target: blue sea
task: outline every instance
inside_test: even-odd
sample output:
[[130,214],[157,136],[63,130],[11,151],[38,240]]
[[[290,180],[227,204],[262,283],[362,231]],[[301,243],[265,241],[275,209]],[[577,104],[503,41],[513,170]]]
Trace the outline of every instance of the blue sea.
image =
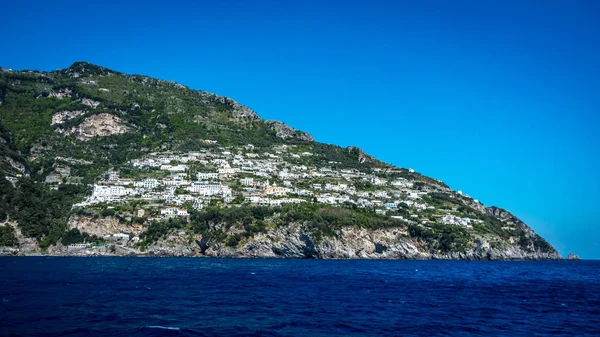
[[399,261],[267,259],[15,257],[14,257],[0,258],[0,335],[5,336],[311,336],[584,336],[600,335],[600,261],[489,262],[485,261]]

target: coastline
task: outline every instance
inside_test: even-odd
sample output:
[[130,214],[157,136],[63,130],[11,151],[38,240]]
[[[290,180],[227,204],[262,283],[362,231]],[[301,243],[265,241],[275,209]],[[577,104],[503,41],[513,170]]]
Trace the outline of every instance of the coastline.
[[142,251],[123,253],[113,253],[92,249],[88,249],[76,251],[60,251],[52,250],[44,252],[23,252],[16,249],[6,249],[6,247],[0,247],[0,257],[113,257],[136,258],[156,257],[169,258],[183,257],[192,258],[225,259],[300,259],[327,260],[402,260],[425,261],[429,260],[464,261],[555,261],[559,260],[570,261],[574,259],[568,259],[558,255],[543,253],[534,253],[518,255],[509,255],[493,254],[489,252],[482,254],[473,254],[473,252],[464,253],[460,252],[445,254],[439,254],[421,253],[416,255],[406,256],[378,256],[374,255],[336,256],[280,255],[270,254],[260,255],[254,254],[226,253],[209,255],[203,254],[185,254],[173,252],[159,251]]

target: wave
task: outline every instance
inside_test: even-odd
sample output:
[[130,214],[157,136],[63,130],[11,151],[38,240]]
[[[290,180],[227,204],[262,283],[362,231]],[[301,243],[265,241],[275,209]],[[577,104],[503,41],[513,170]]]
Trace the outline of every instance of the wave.
[[180,329],[179,327],[175,327],[159,326],[145,326],[142,328],[147,329],[158,329],[171,330],[180,331]]

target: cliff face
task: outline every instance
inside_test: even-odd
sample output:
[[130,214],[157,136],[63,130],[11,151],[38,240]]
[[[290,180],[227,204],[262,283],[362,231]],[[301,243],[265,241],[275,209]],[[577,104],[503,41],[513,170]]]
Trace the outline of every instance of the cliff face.
[[[408,237],[406,229],[398,228],[373,230],[351,227],[340,229],[331,236],[317,235],[304,225],[294,223],[287,226],[274,228],[241,241],[235,245],[230,245],[211,234],[204,235],[194,234],[184,229],[171,231],[162,239],[143,249],[130,247],[126,241],[110,242],[101,247],[75,248],[65,247],[59,243],[49,248],[46,254],[60,256],[183,256],[209,257],[294,258],[338,259],[416,259],[420,260],[435,259],[462,260],[525,260],[562,259],[556,251],[543,252],[539,250],[529,250],[508,244],[492,248],[488,242],[482,239],[474,239],[464,251],[443,252],[430,249],[424,241]],[[126,231],[138,230],[121,223],[115,218],[94,219],[85,217],[75,217],[70,220],[70,226],[94,235],[103,236]],[[0,251],[6,255],[20,255],[39,252],[39,248],[30,242],[27,248]]]
[[311,142],[314,141],[313,137],[308,133],[297,130],[279,121],[266,121],[267,125],[269,125],[276,133],[277,137],[284,139],[291,138],[296,138],[302,140]]
[[26,165],[24,158],[19,154],[14,141],[12,133],[6,128],[1,119],[0,120],[0,174],[4,175],[5,174],[11,175],[18,174],[27,174],[29,170]]
[[102,237],[109,235],[125,232],[131,233],[136,236],[142,229],[141,227],[121,222],[120,220],[115,217],[107,217],[95,219],[91,217],[74,215],[69,218],[68,225],[68,229],[77,229],[81,232],[85,232],[91,235]]
[[11,221],[7,221],[3,224],[0,224],[0,226],[4,226],[11,227],[16,238],[18,242],[16,245],[10,246],[0,246],[0,256],[18,256],[37,255],[41,254],[41,250],[36,239],[24,236],[21,231],[17,223]]
[[212,241],[210,237],[196,236],[194,242],[174,233],[165,240],[149,248],[148,254],[175,256],[241,257],[296,258],[340,259],[420,259],[483,260],[516,260],[561,259],[560,255],[556,252],[527,251],[515,246],[507,245],[502,247],[490,248],[487,242],[480,240],[463,252],[433,252],[424,248],[419,241],[408,238],[405,232],[399,229],[371,230],[356,228],[343,228],[333,237],[316,237],[300,225],[292,223],[290,226],[259,234],[234,247],[229,247],[222,243]]
[[66,130],[61,129],[57,129],[57,132],[62,133],[66,136],[73,134],[76,135],[77,140],[83,141],[87,141],[96,137],[104,137],[122,134],[128,132],[131,128],[125,125],[125,123],[118,117],[110,114],[102,113],[104,114],[93,115],[84,119],[80,125],[72,127]]

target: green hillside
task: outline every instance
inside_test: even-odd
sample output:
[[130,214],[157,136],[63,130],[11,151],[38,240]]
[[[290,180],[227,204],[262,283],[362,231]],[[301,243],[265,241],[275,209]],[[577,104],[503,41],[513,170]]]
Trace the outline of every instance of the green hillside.
[[[175,231],[185,231],[204,242],[240,248],[251,240],[293,223],[300,223],[314,242],[339,236],[344,228],[399,229],[403,237],[430,254],[472,251],[482,239],[496,247],[515,246],[524,251],[557,254],[554,249],[522,222],[504,210],[486,207],[474,199],[451,190],[441,181],[383,163],[354,147],[344,148],[314,141],[310,135],[279,122],[263,120],[252,110],[228,98],[188,88],[179,84],[138,75],[128,75],[84,62],[77,62],[67,69],[50,72],[0,70],[0,169],[5,178],[1,179],[0,221],[16,221],[25,236],[35,237],[44,250],[60,241],[66,244],[102,239],[72,226],[74,216],[96,219],[117,218],[120,225],[135,227],[139,239],[133,247],[146,249]],[[185,216],[172,215],[169,206],[188,210]],[[214,172],[218,177],[203,180],[202,172]],[[6,242],[14,242],[7,230],[2,230]],[[145,181],[158,181],[155,187],[142,186]],[[205,188],[219,189],[218,193],[206,195]],[[108,195],[111,187],[123,194]],[[163,160],[161,167],[149,164]]]

